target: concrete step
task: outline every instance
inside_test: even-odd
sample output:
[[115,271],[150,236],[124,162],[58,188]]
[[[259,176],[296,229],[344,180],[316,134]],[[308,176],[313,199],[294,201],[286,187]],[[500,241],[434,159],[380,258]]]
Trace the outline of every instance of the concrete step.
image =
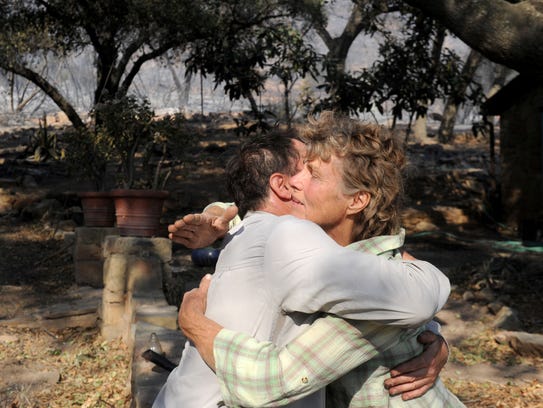
[[184,345],[186,340],[181,331],[167,328],[142,321],[139,321],[132,326],[135,331],[134,352],[133,352],[131,385],[132,387],[132,407],[137,408],[150,408],[156,396],[167,379],[169,372],[144,359],[141,354],[148,349],[150,338],[152,333],[156,334],[159,340],[165,356],[175,364],[179,363]]

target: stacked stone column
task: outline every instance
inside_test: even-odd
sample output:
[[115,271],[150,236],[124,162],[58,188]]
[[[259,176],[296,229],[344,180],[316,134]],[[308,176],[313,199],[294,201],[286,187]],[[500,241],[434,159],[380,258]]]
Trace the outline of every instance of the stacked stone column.
[[102,244],[106,236],[113,235],[120,235],[117,228],[80,227],[75,230],[74,262],[75,268],[75,280],[78,285],[86,285],[97,288],[102,288],[104,284],[103,279],[103,267],[104,261],[102,248]]
[[145,320],[154,314],[148,310],[163,311],[168,310],[169,326],[175,326],[176,306],[168,306],[163,291],[163,276],[172,259],[171,241],[165,238],[146,238],[111,236],[106,236],[103,245],[104,269],[103,267],[104,287],[101,311],[101,332],[106,339],[117,338],[121,337],[129,345],[133,344],[134,338],[134,323],[138,314]]

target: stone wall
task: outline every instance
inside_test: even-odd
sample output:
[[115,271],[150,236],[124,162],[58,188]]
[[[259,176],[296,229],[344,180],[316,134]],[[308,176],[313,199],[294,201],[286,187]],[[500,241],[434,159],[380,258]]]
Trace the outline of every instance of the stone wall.
[[172,259],[171,241],[165,238],[143,238],[112,236],[107,236],[103,243],[104,273],[104,287],[100,314],[101,318],[101,334],[105,339],[122,338],[132,352],[131,372],[132,408],[149,408],[168,376],[168,372],[143,359],[142,353],[149,348],[149,340],[152,333],[157,335],[166,357],[176,364],[180,358],[185,339],[177,327],[177,307],[169,305],[165,297],[163,289],[164,276],[170,274],[170,266]]
[[138,316],[145,320],[153,321],[155,314],[160,321],[161,325],[175,330],[177,326],[176,321],[177,307],[168,305],[163,290],[163,276],[172,259],[171,240],[164,238],[146,238],[107,236],[103,243],[103,252],[104,264],[103,268],[104,286],[101,313],[101,332],[106,339],[117,338],[121,337],[131,347],[134,343],[132,325]]
[[121,338],[132,352],[130,385],[132,393],[132,408],[150,408],[156,396],[165,382],[169,372],[142,358],[142,353],[148,349],[151,333],[155,333],[158,337],[166,357],[176,365],[179,361],[186,340],[177,326],[177,308],[185,289],[196,287],[204,274],[212,272],[213,268],[202,268],[192,265],[189,250],[175,261],[172,261],[172,242],[165,238],[143,238],[118,236],[116,228],[91,228],[83,227],[76,230],[76,243],[74,251],[77,284],[102,288],[102,298],[98,313],[101,333],[105,339]]
[[103,266],[104,260],[102,248],[102,244],[106,236],[111,235],[119,235],[118,228],[101,228],[81,227],[75,229],[75,242],[73,255],[75,268],[75,280],[77,284],[81,286],[88,285],[95,288],[103,288]]

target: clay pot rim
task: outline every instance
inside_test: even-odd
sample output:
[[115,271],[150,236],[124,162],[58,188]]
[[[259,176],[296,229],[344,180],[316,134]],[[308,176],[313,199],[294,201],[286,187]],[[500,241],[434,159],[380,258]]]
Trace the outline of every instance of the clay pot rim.
[[111,197],[111,195],[109,191],[85,191],[83,192],[78,192],[77,194],[80,198],[84,198],[105,197]]
[[152,197],[165,198],[169,196],[169,191],[161,190],[156,190],[134,189],[117,189],[109,191],[110,197]]

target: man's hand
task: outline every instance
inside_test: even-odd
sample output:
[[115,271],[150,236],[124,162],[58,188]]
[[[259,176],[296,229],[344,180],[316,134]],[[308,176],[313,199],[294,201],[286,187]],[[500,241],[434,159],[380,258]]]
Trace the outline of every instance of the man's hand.
[[448,347],[443,337],[437,335],[429,331],[425,331],[419,335],[418,342],[424,345],[424,350],[422,354],[406,362],[399,365],[391,370],[391,378],[385,381],[385,386],[389,391],[390,395],[395,395],[402,394],[402,400],[409,400],[420,396],[433,386],[440,372],[446,363],[448,358]]
[[182,330],[187,338],[193,341],[194,332],[198,330],[198,319],[205,315],[207,303],[207,294],[211,280],[211,274],[206,274],[202,279],[198,288],[193,289],[185,293],[178,313],[178,322],[179,326]]
[[201,280],[199,288],[190,291],[185,293],[178,314],[178,322],[181,329],[187,338],[193,342],[202,357],[211,368],[215,371],[215,363],[213,351],[213,343],[216,336],[220,331],[223,328],[215,322],[207,318],[204,314],[206,309],[207,299],[207,293],[211,280],[211,275],[208,274]]
[[228,231],[229,227],[229,222],[238,214],[238,209],[235,205],[224,209],[218,206],[214,206],[204,212],[199,214],[190,214],[186,215],[181,219],[168,226],[169,238],[173,241],[189,248],[202,248],[211,245],[218,239],[223,237]]

